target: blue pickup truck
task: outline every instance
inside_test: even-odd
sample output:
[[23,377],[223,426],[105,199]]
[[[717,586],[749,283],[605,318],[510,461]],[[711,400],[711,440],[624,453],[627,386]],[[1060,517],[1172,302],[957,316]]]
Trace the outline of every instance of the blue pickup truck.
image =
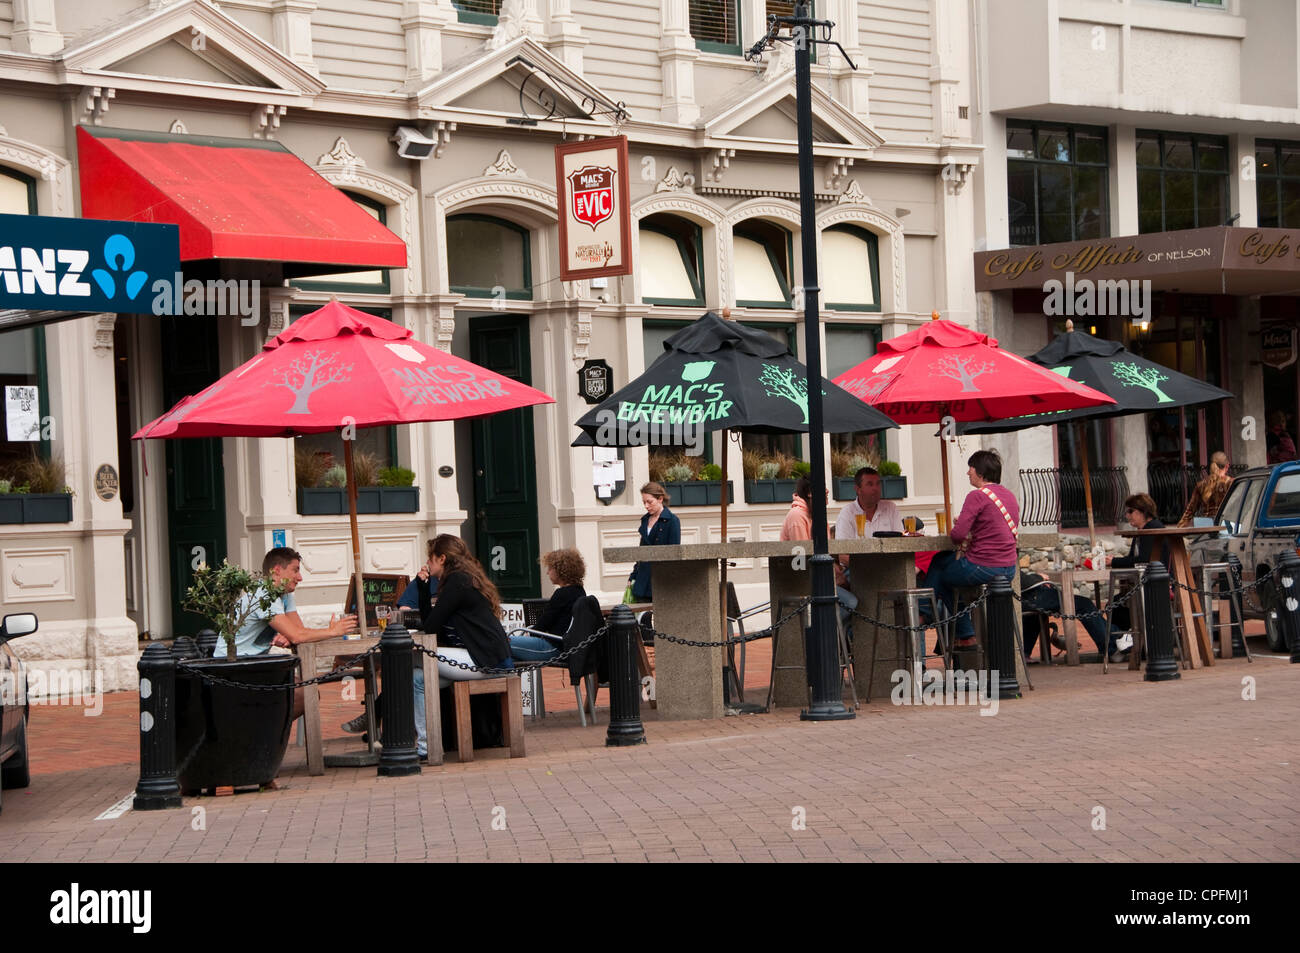
[[[1217,536],[1206,536],[1189,545],[1193,565],[1226,561],[1229,555],[1235,555],[1242,564],[1243,583],[1250,583],[1270,570],[1283,549],[1300,549],[1300,461],[1249,469],[1236,477],[1215,519],[1223,531]],[[1265,622],[1268,644],[1272,651],[1286,651],[1285,641],[1272,610],[1276,593],[1267,581],[1259,587],[1243,594],[1243,611],[1248,619],[1261,619]]]

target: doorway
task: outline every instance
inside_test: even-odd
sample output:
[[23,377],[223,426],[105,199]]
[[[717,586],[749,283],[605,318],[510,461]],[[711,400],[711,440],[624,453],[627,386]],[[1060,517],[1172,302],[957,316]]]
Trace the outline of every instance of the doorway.
[[[171,584],[172,636],[192,635],[211,624],[207,620],[183,609],[181,605],[197,564],[219,565],[226,555],[226,529],[222,443],[220,438],[164,440],[167,502],[167,549]],[[199,392],[219,378],[218,318],[205,316],[173,316],[161,318],[161,343],[163,407],[170,408],[185,397]]]
[[[532,408],[523,408],[482,418],[471,422],[474,483],[475,540],[478,558],[506,602],[515,602],[540,596],[539,538],[537,517],[536,468]],[[531,386],[531,369],[527,316],[495,315],[470,318],[470,359],[484,368]]]

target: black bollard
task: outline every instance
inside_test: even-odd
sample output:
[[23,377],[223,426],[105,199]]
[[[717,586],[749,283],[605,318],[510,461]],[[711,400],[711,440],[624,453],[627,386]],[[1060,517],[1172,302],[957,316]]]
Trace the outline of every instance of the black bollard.
[[209,629],[203,629],[198,632],[196,638],[198,649],[199,657],[204,658],[212,658],[219,640],[219,635],[215,630]]
[[1173,655],[1175,634],[1170,591],[1170,578],[1164,566],[1158,561],[1150,561],[1142,581],[1145,614],[1147,665],[1144,680],[1151,681],[1180,679],[1181,675]]
[[[407,629],[401,623],[390,623],[382,634],[380,645],[381,664],[384,676],[384,683],[381,695],[381,752],[377,772],[379,776],[398,777],[421,773],[416,740],[413,674],[413,642]],[[425,704],[440,704],[438,684],[426,685]]]
[[154,642],[147,647],[137,665],[140,681],[140,774],[132,809],[139,811],[182,807],[176,769],[175,678],[176,662],[170,650],[160,642]]
[[991,678],[997,672],[997,685],[990,683],[989,689],[990,696],[996,691],[999,699],[1020,698],[1021,694],[1017,673],[1016,658],[1016,615],[1012,588],[1010,581],[1003,577],[996,577],[987,584],[986,615],[986,655]]
[[[1231,622],[1231,650],[1234,657],[1247,654],[1244,642],[1244,621],[1236,610],[1236,605],[1231,596],[1226,596]],[[1227,560],[1230,571],[1230,587],[1239,591],[1242,587],[1242,563],[1235,554],[1229,554]],[[1238,594],[1238,600],[1244,601],[1244,594]]]
[[171,649],[172,655],[176,662],[186,661],[199,658],[199,650],[194,640],[187,636],[181,636],[174,639]]
[[1293,550],[1287,548],[1276,559],[1273,577],[1274,607],[1286,647],[1291,651],[1291,663],[1300,663],[1300,559]]
[[638,656],[637,645],[641,637],[641,631],[631,610],[625,605],[617,605],[610,617],[606,635],[608,652],[610,687],[610,717],[606,740],[606,746],[627,746],[646,743],[645,731],[640,716],[641,684],[637,662]]

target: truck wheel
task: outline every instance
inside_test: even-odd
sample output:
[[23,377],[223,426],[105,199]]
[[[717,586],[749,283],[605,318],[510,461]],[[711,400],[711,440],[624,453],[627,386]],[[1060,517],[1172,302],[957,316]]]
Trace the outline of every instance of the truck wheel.
[[17,748],[15,752],[0,768],[0,788],[8,789],[29,787],[30,779],[27,745],[25,734],[26,716],[24,715],[19,723]]

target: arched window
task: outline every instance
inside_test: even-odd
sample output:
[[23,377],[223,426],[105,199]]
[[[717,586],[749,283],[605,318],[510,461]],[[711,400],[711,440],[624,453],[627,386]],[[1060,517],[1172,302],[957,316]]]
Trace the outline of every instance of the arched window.
[[480,214],[462,214],[447,217],[446,227],[449,280],[452,291],[471,297],[500,297],[516,300],[530,300],[532,295],[530,237],[527,229],[506,220]]
[[[309,290],[321,290],[383,294],[388,294],[391,290],[389,269],[372,270],[316,276],[307,279],[292,281],[293,286]],[[387,206],[368,196],[343,190],[357,205],[383,225],[387,226]]]
[[[35,451],[42,457],[49,457],[49,441],[41,438],[45,431],[42,424],[49,414],[49,391],[46,370],[44,329],[40,327],[27,327],[0,333],[0,388],[21,387],[28,393],[35,389],[37,400],[32,409],[36,412],[34,433],[29,428],[33,418],[25,416],[20,420],[10,420],[9,400],[0,412],[4,419],[0,424],[0,479],[9,480],[12,486],[21,486],[26,481],[21,469]],[[35,214],[37,210],[35,180],[14,170],[0,167],[0,214]]]
[[736,281],[736,302],[738,306],[788,308],[792,306],[790,286],[792,251],[792,235],[785,229],[763,220],[753,219],[736,226],[733,231],[733,259]]
[[850,225],[836,225],[823,230],[819,268],[819,276],[823,300],[828,308],[840,310],[869,311],[880,311],[878,241],[874,234],[858,226]]
[[672,215],[652,215],[640,221],[640,255],[638,265],[642,301],[648,304],[694,306],[704,306],[704,286],[702,278],[701,229],[693,223]]

